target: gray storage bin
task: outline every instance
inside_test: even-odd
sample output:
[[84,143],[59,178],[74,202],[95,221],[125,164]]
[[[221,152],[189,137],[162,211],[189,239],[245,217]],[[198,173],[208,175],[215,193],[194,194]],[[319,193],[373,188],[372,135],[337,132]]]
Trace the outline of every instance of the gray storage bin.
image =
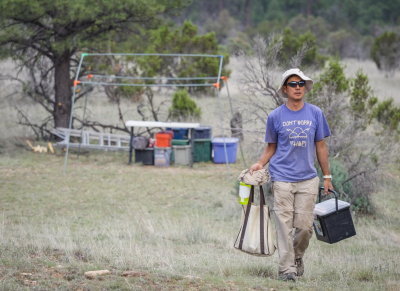
[[174,163],[178,165],[190,165],[191,161],[192,154],[191,153],[191,146],[189,145],[183,145],[179,146],[173,146]]

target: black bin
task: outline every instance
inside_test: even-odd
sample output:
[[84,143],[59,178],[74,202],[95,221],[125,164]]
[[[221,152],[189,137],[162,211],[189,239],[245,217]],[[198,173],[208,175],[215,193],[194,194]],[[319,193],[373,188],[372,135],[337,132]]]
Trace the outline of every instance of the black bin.
[[[351,214],[350,210],[350,206],[339,209],[338,202],[339,202],[337,193],[334,191],[329,191],[335,195],[335,209],[331,212],[325,215],[316,215],[314,219],[314,228],[316,235],[317,239],[324,242],[332,244],[342,240],[356,235],[356,233]],[[319,202],[321,202],[321,194],[324,188],[322,186],[319,193]]]
[[212,128],[208,126],[201,126],[203,127],[198,127],[193,129],[193,134],[192,138],[195,139],[211,139],[212,132]]
[[154,148],[147,148],[145,149],[135,149],[135,163],[141,163],[144,165],[154,165]]

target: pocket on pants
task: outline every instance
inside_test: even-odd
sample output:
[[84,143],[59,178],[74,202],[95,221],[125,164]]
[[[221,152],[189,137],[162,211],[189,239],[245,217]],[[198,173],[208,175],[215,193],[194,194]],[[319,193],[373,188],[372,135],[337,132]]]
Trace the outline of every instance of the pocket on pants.
[[299,192],[295,196],[295,201],[294,227],[302,229],[308,229],[312,227],[313,219],[313,211],[318,193],[319,177],[314,178],[300,183],[299,188]]
[[274,211],[293,211],[294,197],[293,193],[291,192],[291,188],[290,183],[284,182],[274,182],[273,185],[274,207]]

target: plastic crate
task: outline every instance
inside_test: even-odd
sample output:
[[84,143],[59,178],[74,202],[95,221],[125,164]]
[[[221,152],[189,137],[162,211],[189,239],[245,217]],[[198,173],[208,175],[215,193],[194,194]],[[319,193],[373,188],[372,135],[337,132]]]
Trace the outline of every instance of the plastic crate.
[[214,156],[213,154],[213,159],[214,163],[234,163],[236,162],[237,150],[237,146],[239,139],[237,138],[214,138],[212,141],[213,150]]
[[174,137],[173,138],[177,140],[187,140],[189,135],[189,129],[187,128],[168,128],[165,130],[172,131],[174,135]]
[[211,139],[211,134],[212,130],[211,127],[206,126],[204,127],[198,127],[193,129],[193,139]]
[[174,163],[178,165],[190,165],[192,157],[191,148],[191,147],[192,146],[188,145],[181,146],[173,146],[173,152],[172,152],[174,159]]
[[141,163],[144,165],[154,165],[154,149],[152,148],[148,148],[144,149],[135,149],[135,163]]
[[163,167],[167,167],[170,165],[171,155],[171,148],[160,148],[156,147],[155,149],[154,147],[154,165],[156,166]]
[[193,147],[194,145],[193,152],[193,161],[196,162],[207,162],[211,160],[211,139],[197,139],[193,140]]
[[172,146],[188,145],[189,145],[189,140],[187,139],[173,139],[172,142]]

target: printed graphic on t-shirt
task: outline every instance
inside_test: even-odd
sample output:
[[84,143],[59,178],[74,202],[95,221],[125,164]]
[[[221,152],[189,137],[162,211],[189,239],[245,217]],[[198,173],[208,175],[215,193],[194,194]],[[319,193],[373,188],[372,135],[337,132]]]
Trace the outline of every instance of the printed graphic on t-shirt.
[[291,121],[286,121],[282,122],[282,124],[285,129],[286,126],[286,131],[289,133],[290,145],[294,147],[305,147],[307,146],[307,142],[308,132],[310,131],[310,127],[306,127],[306,126],[310,126],[312,125],[312,121],[308,120],[295,120]]

